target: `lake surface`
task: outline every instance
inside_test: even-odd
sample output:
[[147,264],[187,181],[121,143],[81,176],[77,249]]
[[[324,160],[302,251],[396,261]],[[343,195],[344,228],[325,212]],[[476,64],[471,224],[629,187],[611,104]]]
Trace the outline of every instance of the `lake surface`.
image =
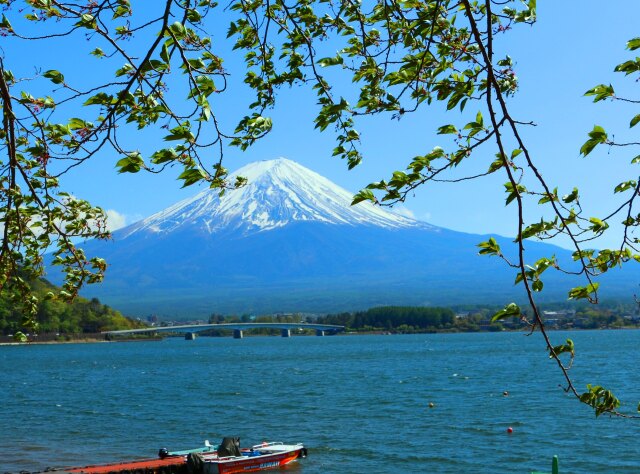
[[[482,333],[397,336],[275,337],[217,338],[121,343],[9,346],[0,347],[0,472],[40,469],[156,456],[158,448],[181,449],[199,446],[206,438],[217,444],[224,435],[241,436],[242,446],[269,440],[306,443],[310,456],[286,470],[299,473],[528,473],[532,470],[550,470],[551,455],[559,454],[561,473],[640,473],[640,420],[595,418],[592,411],[563,392],[561,373],[547,357],[539,334],[528,337],[520,333]],[[552,332],[555,345],[573,337],[579,354],[572,372],[581,391],[589,382],[612,387],[632,412],[640,399],[640,331]]]

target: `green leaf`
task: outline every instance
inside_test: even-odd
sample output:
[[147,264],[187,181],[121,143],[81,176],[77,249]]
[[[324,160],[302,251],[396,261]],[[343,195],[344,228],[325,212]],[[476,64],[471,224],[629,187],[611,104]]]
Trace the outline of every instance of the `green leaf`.
[[120,17],[127,16],[131,15],[131,8],[129,0],[119,0],[117,3],[120,5],[115,10],[112,18],[115,19]]
[[0,29],[4,29],[10,32],[13,32],[13,29],[9,21],[5,15],[3,13],[2,18],[2,19],[0,22]]
[[627,43],[627,49],[631,50],[635,50],[639,48],[640,48],[640,37],[639,37],[631,39]]
[[438,128],[438,134],[457,134],[458,132],[457,128],[453,125],[449,124],[450,125],[445,125]]
[[522,314],[520,309],[518,305],[514,303],[510,303],[509,305],[505,306],[505,308],[499,311],[492,316],[491,322],[499,321],[506,318],[513,317],[521,318]]
[[171,141],[182,140],[188,142],[194,142],[195,138],[189,127],[186,125],[182,125],[175,127],[170,130],[170,134],[165,136],[164,139],[166,141]]
[[584,143],[580,149],[581,154],[586,157],[597,145],[601,144],[606,143],[608,139],[606,131],[600,126],[595,125],[592,131],[588,133],[589,139]]
[[589,90],[585,92],[585,96],[594,96],[594,102],[598,102],[600,101],[614,96],[615,92],[611,84],[609,85],[600,84]]
[[95,19],[91,14],[85,13],[86,14],[82,14],[80,20],[74,25],[76,26],[89,29],[96,29],[97,25],[97,23]]
[[116,71],[115,74],[116,77],[120,77],[128,74],[133,72],[135,70],[134,66],[128,63],[127,62],[124,66]]
[[614,193],[618,193],[626,191],[630,189],[634,189],[635,188],[637,184],[635,180],[631,180],[629,181],[623,182],[617,185],[614,190]]
[[591,137],[590,138],[604,141],[607,137],[607,133],[606,132],[601,126],[595,125],[592,131],[587,134]]
[[86,100],[83,105],[109,105],[112,101],[113,97],[103,92],[101,92]]
[[69,127],[71,130],[75,130],[93,128],[93,124],[87,122],[82,119],[78,118],[73,118],[69,120]]
[[160,164],[172,161],[178,159],[178,155],[176,151],[172,148],[162,149],[155,152],[151,157],[151,162],[155,164]]
[[639,121],[640,123],[640,114],[639,114],[632,118],[632,119],[630,122],[630,128],[634,127]]
[[137,173],[144,166],[144,162],[140,153],[138,152],[134,152],[128,154],[123,158],[119,160],[116,164],[119,173]]
[[64,78],[63,74],[56,70],[49,70],[43,73],[44,77],[49,79],[55,84],[63,84],[64,82]]
[[580,395],[580,401],[594,408],[596,417],[606,412],[614,412],[620,405],[620,400],[610,391],[601,386],[593,386],[588,383],[587,388],[588,391]]
[[[499,157],[494,161],[491,164],[488,170],[488,173],[492,173],[498,170],[503,167],[505,163],[503,159],[504,158]],[[500,154],[497,155],[500,156]]]
[[538,204],[544,204],[550,202],[556,202],[558,201],[557,188],[558,187],[554,188],[553,192],[549,194],[545,194],[538,202]]
[[163,61],[167,64],[169,64],[170,60],[169,50],[168,49],[167,42],[165,42],[160,53],[160,56]]
[[616,72],[623,72],[627,75],[640,71],[640,58],[636,58],[635,60],[630,60],[620,64],[615,67],[614,70]]
[[593,225],[589,228],[595,233],[599,233],[602,232],[608,228],[609,226],[610,225],[606,222],[601,220],[601,219],[594,217],[593,217],[589,219],[589,222]]
[[578,189],[579,188],[573,188],[572,192],[570,194],[562,196],[562,201],[567,204],[572,202],[579,198]]
[[563,353],[569,353],[573,357],[575,354],[575,350],[573,341],[571,339],[567,339],[565,344],[558,345],[553,347],[550,351],[550,358],[553,358],[554,356],[558,356]]
[[495,238],[491,237],[488,241],[482,242],[476,245],[480,248],[479,253],[481,255],[501,255],[501,249]]
[[600,283],[593,283],[583,287],[578,287],[572,288],[569,292],[569,299],[590,299],[590,295],[596,293]]
[[201,119],[204,121],[209,121],[211,118],[211,110],[209,105],[204,105],[202,108],[202,114]]
[[184,180],[182,188],[186,187],[206,179],[206,175],[201,169],[197,168],[190,168],[182,172],[178,177],[178,179]]
[[377,200],[373,192],[367,189],[362,189],[364,190],[359,191],[353,198],[351,205],[355,205],[363,201],[370,201],[376,204]]
[[322,67],[334,66],[335,65],[343,64],[343,58],[339,54],[334,57],[328,57],[318,60],[318,64]]
[[509,193],[505,201],[505,205],[509,205],[513,200],[527,192],[525,187],[521,184],[517,184],[515,189],[511,182],[504,183],[505,191]]
[[183,24],[177,21],[176,20],[169,28],[170,30],[176,38],[176,39],[180,40],[184,38],[186,35],[186,30]]
[[187,9],[187,17],[188,21],[195,24],[200,22],[202,18],[202,16],[197,10],[193,9],[189,9],[188,11]]

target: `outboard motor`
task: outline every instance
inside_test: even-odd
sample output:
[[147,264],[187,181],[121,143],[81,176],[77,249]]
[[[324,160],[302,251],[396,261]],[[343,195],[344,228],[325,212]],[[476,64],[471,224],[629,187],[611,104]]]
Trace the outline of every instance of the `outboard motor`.
[[217,451],[219,457],[237,456],[241,456],[240,445],[240,438],[236,437],[224,437],[221,443],[218,447]]
[[169,452],[167,448],[161,448],[158,453],[158,455],[160,459],[164,459],[169,456]]

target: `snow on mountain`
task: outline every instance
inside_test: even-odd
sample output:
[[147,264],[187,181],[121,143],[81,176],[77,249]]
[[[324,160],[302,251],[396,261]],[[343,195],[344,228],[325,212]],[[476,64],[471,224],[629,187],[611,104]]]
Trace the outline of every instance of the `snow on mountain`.
[[189,227],[211,234],[226,230],[239,230],[245,234],[275,229],[300,221],[342,225],[371,225],[384,228],[432,227],[427,224],[400,215],[366,202],[351,207],[353,194],[318,174],[288,159],[281,158],[272,160],[256,162],[247,165],[230,175],[229,181],[234,182],[237,175],[247,178],[248,184],[242,188],[227,192],[221,197],[216,189],[206,190],[128,227],[121,231],[119,237],[124,238],[141,231],[167,233]]

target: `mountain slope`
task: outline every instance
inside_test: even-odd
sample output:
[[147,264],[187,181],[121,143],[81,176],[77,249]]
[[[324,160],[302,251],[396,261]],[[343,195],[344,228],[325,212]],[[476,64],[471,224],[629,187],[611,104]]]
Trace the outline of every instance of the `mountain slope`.
[[[451,231],[404,217],[366,203],[350,206],[352,194],[313,172],[289,160],[280,159],[249,164],[234,174],[248,177],[249,185],[220,197],[216,191],[206,191],[115,233],[111,242],[90,242],[85,247],[88,253],[103,256],[110,263],[105,283],[87,288],[86,295],[95,296],[131,314],[156,314],[172,317],[206,316],[214,312],[233,313],[284,312],[296,311],[319,312],[361,309],[377,305],[405,305],[475,303],[500,303],[521,297],[523,288],[512,285],[516,274],[498,259],[478,256],[476,245],[488,237]],[[569,287],[579,283],[556,272],[546,272],[544,297],[558,301],[565,299]],[[569,251],[544,244],[529,242],[527,246],[528,261],[554,254],[566,261],[571,261]],[[631,295],[637,278],[618,278],[615,287],[620,294]],[[507,253],[515,250],[511,241],[502,237],[499,241]]]

